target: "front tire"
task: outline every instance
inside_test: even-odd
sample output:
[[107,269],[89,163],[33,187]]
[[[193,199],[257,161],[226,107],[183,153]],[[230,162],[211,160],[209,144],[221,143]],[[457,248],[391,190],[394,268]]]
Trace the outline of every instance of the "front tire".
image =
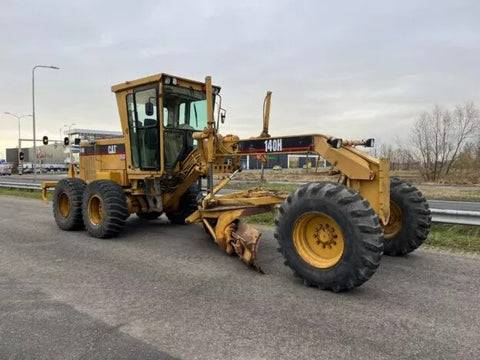
[[362,284],[374,274],[380,262],[383,251],[383,234],[378,217],[366,200],[354,191],[341,184],[326,182],[318,182],[304,185],[298,189],[282,203],[275,221],[276,225],[275,235],[280,246],[279,250],[285,258],[285,264],[291,268],[296,276],[303,280],[304,284],[335,292],[347,290]]
[[108,180],[97,180],[88,184],[85,190],[82,207],[83,219],[87,230],[90,235],[97,238],[108,238],[116,236],[123,229],[128,215],[126,201],[126,197],[122,188],[115,182]]
[[83,180],[74,178],[61,179],[55,188],[53,199],[53,210],[55,222],[59,228],[66,231],[79,230],[83,229],[84,225],[82,215],[82,199],[86,184]]
[[197,185],[193,185],[181,196],[180,203],[177,210],[168,212],[167,210],[166,214],[171,223],[179,225],[185,225],[185,219],[195,211],[198,209],[197,201],[197,197],[199,192]]
[[422,193],[415,187],[409,183],[398,178],[391,178],[390,191],[390,218],[388,223],[384,228],[384,235],[385,239],[384,244],[385,249],[384,254],[392,256],[402,256],[415,250],[425,241],[429,233],[431,226],[431,214],[428,203]]

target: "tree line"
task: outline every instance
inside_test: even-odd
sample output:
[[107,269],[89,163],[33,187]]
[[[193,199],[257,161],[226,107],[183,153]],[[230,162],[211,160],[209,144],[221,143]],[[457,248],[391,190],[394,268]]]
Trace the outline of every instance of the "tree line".
[[383,144],[374,151],[376,156],[390,158],[392,170],[400,170],[417,169],[425,181],[438,181],[444,179],[457,172],[475,177],[480,176],[480,110],[472,101],[457,105],[452,109],[447,109],[437,105],[430,111],[421,113],[417,118],[409,134],[409,138],[389,145]]

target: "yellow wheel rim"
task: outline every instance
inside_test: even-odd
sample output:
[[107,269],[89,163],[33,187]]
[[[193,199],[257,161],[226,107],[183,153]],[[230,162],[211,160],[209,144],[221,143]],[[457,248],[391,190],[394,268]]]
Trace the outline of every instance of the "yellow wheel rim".
[[91,196],[88,202],[88,215],[90,222],[94,225],[100,225],[103,220],[103,203],[101,198],[96,195],[92,195],[94,196]]
[[384,238],[386,239],[390,239],[392,238],[400,232],[402,228],[403,218],[402,212],[400,208],[395,204],[392,202],[390,202],[390,216],[389,221],[387,224],[384,228]]
[[58,201],[58,206],[60,214],[63,218],[69,217],[68,216],[70,212],[70,202],[67,194],[63,193],[62,192],[59,196]]
[[344,238],[340,226],[330,217],[322,213],[316,212],[308,212],[303,215],[295,222],[293,233],[293,241],[297,252],[301,257],[305,261],[313,267],[325,269],[335,266],[340,260],[344,252]]

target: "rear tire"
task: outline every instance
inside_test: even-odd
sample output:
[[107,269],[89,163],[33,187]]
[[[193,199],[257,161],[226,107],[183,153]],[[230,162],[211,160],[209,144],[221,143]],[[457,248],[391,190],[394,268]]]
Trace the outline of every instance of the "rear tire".
[[275,236],[280,246],[279,250],[285,258],[285,264],[291,268],[296,276],[303,280],[304,284],[335,292],[347,290],[362,284],[374,274],[380,262],[383,251],[383,234],[378,217],[366,200],[354,191],[341,184],[326,182],[318,182],[304,185],[298,189],[282,203],[275,221],[276,225]]
[[53,210],[55,222],[60,229],[68,231],[76,230],[80,230],[84,228],[84,225],[82,215],[82,203],[83,193],[85,189],[85,183],[83,180],[74,178],[61,179],[55,188],[53,200]]
[[88,184],[85,190],[82,207],[83,219],[87,230],[90,235],[97,238],[108,238],[116,236],[123,229],[128,215],[126,201],[126,197],[122,188],[115,182],[108,180],[97,180]]
[[195,184],[190,187],[187,192],[182,195],[178,209],[175,211],[170,212],[166,212],[166,214],[171,223],[179,225],[185,225],[185,219],[195,211],[198,209],[197,200],[198,192],[199,194],[198,186]]
[[409,183],[398,178],[391,178],[390,191],[390,217],[389,222],[384,228],[384,235],[385,239],[384,244],[385,249],[384,254],[392,256],[402,256],[415,250],[425,241],[429,233],[431,226],[431,214],[428,203],[420,191]]

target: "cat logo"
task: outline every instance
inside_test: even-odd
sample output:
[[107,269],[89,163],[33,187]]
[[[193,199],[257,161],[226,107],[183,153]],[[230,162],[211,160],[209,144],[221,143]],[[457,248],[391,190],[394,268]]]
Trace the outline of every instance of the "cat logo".
[[117,145],[109,145],[108,148],[108,154],[116,154],[117,150]]

